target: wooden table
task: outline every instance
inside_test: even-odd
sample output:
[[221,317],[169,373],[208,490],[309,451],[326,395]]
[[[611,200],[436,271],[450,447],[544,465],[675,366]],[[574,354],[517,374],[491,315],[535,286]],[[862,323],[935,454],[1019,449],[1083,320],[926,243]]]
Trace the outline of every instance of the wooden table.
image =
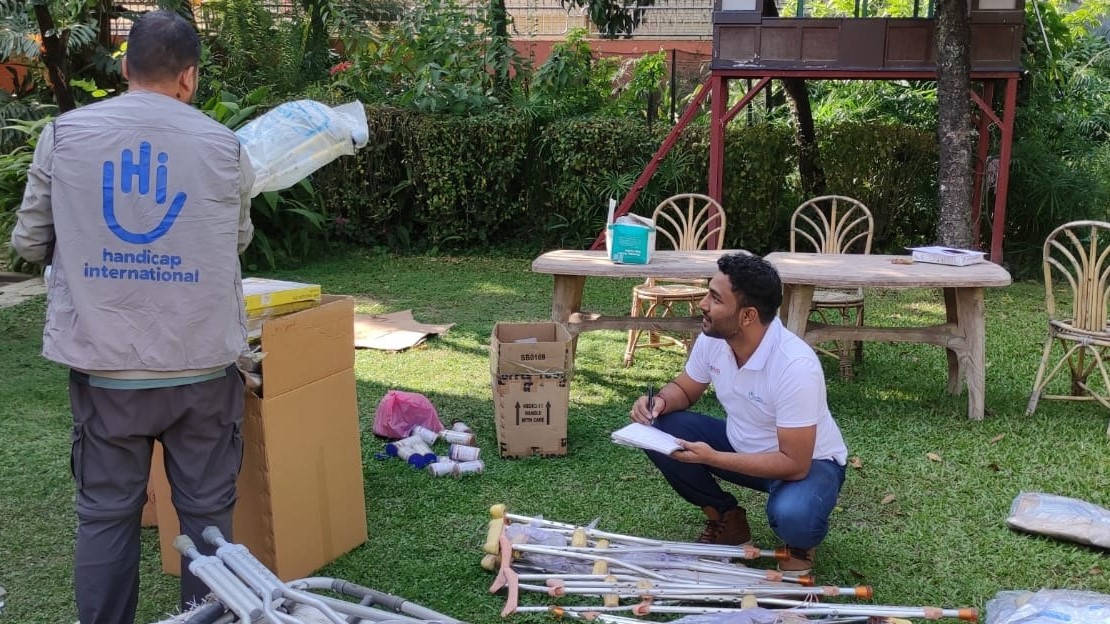
[[637,278],[709,279],[717,270],[717,258],[737,250],[680,251],[653,251],[650,264],[644,265],[611,263],[605,251],[557,250],[543,254],[532,262],[533,272],[553,274],[554,278],[554,289],[551,318],[566,325],[573,337],[584,331],[607,329],[621,330],[640,329],[655,331],[700,331],[701,317],[643,317],[587,315],[580,312],[584,285],[586,277]]
[[[1011,282],[1010,274],[997,264],[986,262],[961,267],[922,263],[896,264],[891,261],[897,258],[908,260],[908,256],[796,253],[776,252],[765,256],[777,269],[784,285],[784,298],[780,315],[786,327],[812,344],[831,340],[916,342],[933,344],[946,347],[948,362],[948,391],[957,395],[961,390],[961,381],[966,380],[969,400],[968,414],[972,420],[982,420],[984,413],[985,370],[985,329],[984,288],[1008,286]],[[809,321],[814,288],[942,288],[946,311],[946,323],[923,327],[859,327],[852,325],[827,325]]]

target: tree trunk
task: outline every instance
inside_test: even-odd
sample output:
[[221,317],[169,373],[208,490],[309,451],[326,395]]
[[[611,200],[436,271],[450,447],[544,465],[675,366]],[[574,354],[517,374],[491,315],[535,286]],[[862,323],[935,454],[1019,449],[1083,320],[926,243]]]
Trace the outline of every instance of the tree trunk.
[[42,58],[47,70],[49,79],[60,113],[75,109],[76,103],[68,82],[68,63],[64,35],[59,33],[55,28],[55,24],[47,6],[42,1],[37,1],[32,4],[42,40],[43,50]]
[[936,4],[938,95],[938,202],[937,243],[960,248],[971,248],[976,242],[972,240],[971,203],[973,186],[972,149],[972,115],[970,97],[970,30],[967,0],[938,0]]
[[789,98],[796,129],[795,138],[802,194],[807,198],[826,194],[826,178],[819,160],[819,152],[807,84],[804,79],[789,78],[781,80]]
[[[807,84],[804,79],[794,78],[781,79],[790,102],[792,115],[795,125],[795,145],[797,152],[801,188],[804,196],[808,198],[825,194],[826,184],[825,174],[819,160],[819,153]],[[763,4],[762,15],[766,17],[779,17],[778,10],[774,0],[764,0]]]
[[509,50],[511,45],[508,34],[508,14],[504,0],[491,0],[490,7],[490,19],[492,27],[492,38],[491,45],[494,49],[493,75],[495,93],[498,98],[505,100],[510,96],[511,88],[510,66],[511,62]]
[[95,16],[98,30],[97,35],[99,45],[108,51],[113,50],[111,35],[111,21],[113,14],[113,0],[97,0],[97,7]]

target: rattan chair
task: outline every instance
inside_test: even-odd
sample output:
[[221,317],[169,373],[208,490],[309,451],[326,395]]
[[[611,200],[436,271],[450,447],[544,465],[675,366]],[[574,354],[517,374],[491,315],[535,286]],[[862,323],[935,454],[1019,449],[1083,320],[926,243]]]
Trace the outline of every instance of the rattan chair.
[[[726,216],[720,204],[708,196],[700,194],[679,194],[666,199],[656,207],[652,219],[656,228],[656,245],[657,249],[696,250],[721,247],[726,227]],[[648,278],[644,283],[634,287],[631,310],[632,317],[675,316],[677,306],[687,315],[701,314],[696,305],[707,293],[707,280],[685,280]],[[678,345],[689,349],[692,344],[691,337],[678,338],[647,330],[648,341],[640,342],[645,330],[629,330],[627,345],[623,360],[624,366],[631,366],[636,348],[655,348]]]
[[[862,202],[845,196],[826,195],[811,199],[801,204],[793,213],[790,226],[790,251],[795,252],[809,252],[834,254],[847,253],[870,254],[874,227],[874,221],[870,211]],[[817,315],[822,323],[831,323],[863,325],[865,308],[863,288],[850,289],[818,289],[814,291],[811,315]],[[841,376],[847,378],[854,377],[853,362],[862,362],[863,342],[838,341],[834,352],[820,346],[815,347],[818,352],[838,359]]]
[[[1043,263],[1048,321],[1048,332],[1026,413],[1033,414],[1040,399],[1055,399],[1095,401],[1110,409],[1110,381],[1105,360],[1110,344],[1110,331],[1107,326],[1107,310],[1110,285],[1110,223],[1094,221],[1076,221],[1062,225],[1049,234],[1043,248]],[[1048,393],[1049,385],[1064,369],[1065,363],[1070,376],[1070,393]],[[1055,343],[1063,347],[1063,353],[1049,370]]]

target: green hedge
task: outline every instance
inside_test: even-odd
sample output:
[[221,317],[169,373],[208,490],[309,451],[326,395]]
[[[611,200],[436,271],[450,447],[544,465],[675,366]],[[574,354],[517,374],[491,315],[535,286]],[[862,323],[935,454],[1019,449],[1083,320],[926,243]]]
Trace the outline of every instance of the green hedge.
[[825,169],[828,193],[851,196],[863,202],[871,211],[875,221],[875,234],[873,247],[877,250],[903,253],[906,246],[930,243],[934,240],[937,217],[937,186],[938,157],[935,133],[924,132],[906,126],[845,123],[823,130],[819,140],[822,163]]
[[[599,117],[564,119],[541,124],[519,113],[460,117],[423,115],[387,108],[369,107],[372,144],[353,157],[341,159],[317,172],[314,182],[329,213],[342,219],[342,234],[358,244],[405,250],[445,250],[511,248],[532,252],[554,247],[587,248],[603,228],[608,197],[623,198],[667,135],[667,126],[647,127],[642,120]],[[818,129],[829,192],[857,197],[872,209],[877,223],[876,250],[890,250],[931,239],[935,222],[936,143],[933,135],[901,126],[842,125]],[[727,245],[762,252],[787,247],[789,215],[801,200],[791,129],[782,126],[734,124],[727,132],[723,204],[728,217]],[[708,129],[705,124],[689,126],[642,192],[633,210],[648,217],[659,200],[677,193],[707,191]]]

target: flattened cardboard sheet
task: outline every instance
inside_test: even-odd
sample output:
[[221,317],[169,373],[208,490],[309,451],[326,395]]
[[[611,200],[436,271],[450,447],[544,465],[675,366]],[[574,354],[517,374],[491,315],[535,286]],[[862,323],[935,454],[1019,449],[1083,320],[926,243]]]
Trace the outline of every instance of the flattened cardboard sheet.
[[401,351],[418,345],[431,335],[443,334],[453,327],[454,323],[438,325],[420,323],[415,321],[411,309],[387,314],[379,315],[356,314],[354,321],[354,347],[390,351]]

